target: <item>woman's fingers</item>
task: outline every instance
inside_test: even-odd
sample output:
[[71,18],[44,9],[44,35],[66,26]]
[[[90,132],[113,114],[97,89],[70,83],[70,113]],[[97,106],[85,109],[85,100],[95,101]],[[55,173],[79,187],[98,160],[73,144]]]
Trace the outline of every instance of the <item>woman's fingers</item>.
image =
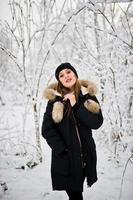
[[72,107],[76,102],[76,99],[74,94],[72,93],[68,94],[65,95],[63,100],[65,101],[69,99],[70,101]]

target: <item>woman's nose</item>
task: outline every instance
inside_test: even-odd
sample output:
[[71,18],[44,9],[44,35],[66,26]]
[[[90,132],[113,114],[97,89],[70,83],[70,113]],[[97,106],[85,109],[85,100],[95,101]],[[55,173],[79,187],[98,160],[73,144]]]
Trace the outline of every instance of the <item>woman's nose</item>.
[[65,73],[65,79],[69,78],[68,77],[67,73],[66,75]]

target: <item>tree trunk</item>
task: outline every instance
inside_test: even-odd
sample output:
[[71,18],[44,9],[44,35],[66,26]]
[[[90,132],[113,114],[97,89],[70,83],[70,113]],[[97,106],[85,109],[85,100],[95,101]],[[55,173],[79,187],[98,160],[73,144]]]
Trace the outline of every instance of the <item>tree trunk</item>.
[[33,107],[34,115],[35,129],[36,138],[37,152],[37,159],[40,161],[38,162],[42,162],[42,152],[40,138],[39,123],[39,119],[37,111],[37,104],[38,103],[34,102]]

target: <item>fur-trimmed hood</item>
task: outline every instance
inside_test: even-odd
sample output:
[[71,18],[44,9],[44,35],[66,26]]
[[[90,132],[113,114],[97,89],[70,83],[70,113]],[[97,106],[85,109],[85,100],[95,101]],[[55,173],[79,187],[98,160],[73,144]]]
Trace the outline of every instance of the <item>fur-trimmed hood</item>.
[[[54,101],[52,113],[52,117],[55,123],[60,123],[63,118],[64,108],[64,104],[60,101],[56,101],[55,103]],[[88,94],[93,97],[94,96],[97,94],[97,89],[96,85],[92,82],[87,80],[79,80],[81,86],[81,90],[83,94],[84,95]],[[57,96],[61,97],[61,94],[57,92],[57,88],[58,82],[51,84],[45,89],[44,93],[44,97],[49,100],[54,100]],[[97,113],[99,113],[100,107],[100,105],[95,101],[91,99],[87,99],[84,103],[84,105],[88,110],[89,111],[96,114]]]

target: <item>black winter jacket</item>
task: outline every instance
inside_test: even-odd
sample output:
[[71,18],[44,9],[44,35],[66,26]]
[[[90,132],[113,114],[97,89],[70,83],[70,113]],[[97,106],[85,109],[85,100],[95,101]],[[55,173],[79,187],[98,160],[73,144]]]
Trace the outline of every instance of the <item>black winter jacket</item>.
[[67,104],[63,102],[63,98],[56,91],[57,84],[53,84],[49,86],[45,92],[45,97],[49,99],[44,116],[42,126],[42,135],[46,140],[48,144],[52,149],[51,168],[51,173],[53,190],[62,190],[79,191],[83,191],[83,186],[84,178],[87,177],[87,182],[88,186],[90,186],[97,181],[97,177],[96,164],[97,160],[96,155],[96,148],[95,143],[92,136],[92,129],[97,129],[101,126],[103,122],[103,118],[99,104],[97,99],[95,95],[96,91],[95,85],[88,81],[80,81],[82,87],[86,88],[86,92],[84,95],[81,90],[78,101],[72,108],[69,117],[64,115]]

